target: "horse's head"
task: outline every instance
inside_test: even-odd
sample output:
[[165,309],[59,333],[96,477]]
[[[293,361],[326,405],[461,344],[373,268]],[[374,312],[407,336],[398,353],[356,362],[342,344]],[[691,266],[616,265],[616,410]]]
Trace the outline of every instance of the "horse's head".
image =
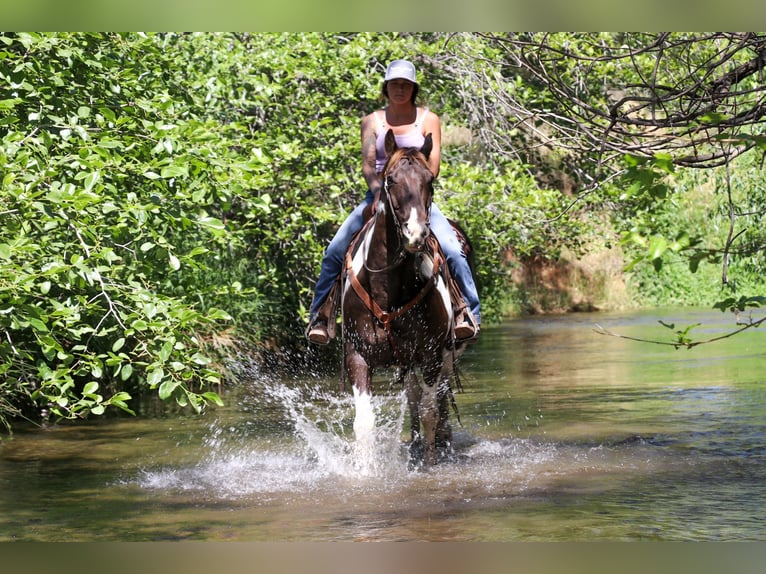
[[421,148],[399,148],[396,143],[393,131],[389,129],[385,138],[385,148],[389,159],[383,172],[384,209],[390,210],[405,250],[412,252],[422,251],[430,231],[430,209],[433,193],[434,176],[426,163],[432,148],[432,136],[428,134]]

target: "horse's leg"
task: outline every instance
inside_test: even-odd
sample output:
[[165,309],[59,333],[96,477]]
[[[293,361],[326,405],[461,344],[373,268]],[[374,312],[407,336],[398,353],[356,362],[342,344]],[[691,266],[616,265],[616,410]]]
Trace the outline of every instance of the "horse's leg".
[[410,421],[411,441],[416,441],[420,434],[420,420],[418,412],[418,407],[421,397],[422,391],[415,371],[411,369],[405,369],[403,376],[403,382],[405,386],[410,416]]
[[348,349],[346,362],[348,374],[353,386],[353,392],[355,400],[355,416],[353,426],[355,438],[355,454],[362,469],[369,468],[373,461],[374,453],[374,439],[375,415],[372,403],[371,374],[369,367],[363,357],[352,349]]
[[435,464],[437,459],[436,454],[436,430],[439,419],[438,388],[438,383],[441,366],[432,364],[423,368],[423,382],[421,399],[419,405],[419,415],[423,430],[423,461],[426,466],[431,466]]
[[438,394],[438,408],[439,416],[436,429],[436,434],[435,438],[437,447],[441,448],[445,448],[449,446],[452,440],[452,430],[449,421],[450,399],[450,386],[448,378],[442,377],[439,383]]
[[422,394],[422,390],[415,370],[408,368],[403,368],[400,374],[401,379],[405,387],[410,417],[410,429],[411,437],[409,449],[410,460],[413,462],[420,459],[422,454],[422,442],[420,434],[420,419],[418,410]]

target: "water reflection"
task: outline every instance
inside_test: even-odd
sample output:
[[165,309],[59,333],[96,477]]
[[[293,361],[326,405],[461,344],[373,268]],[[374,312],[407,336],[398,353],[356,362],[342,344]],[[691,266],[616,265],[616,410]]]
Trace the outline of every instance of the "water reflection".
[[[594,333],[595,321],[626,334],[651,338],[663,333],[652,313],[529,318],[485,329],[481,342],[466,353],[462,363],[465,392],[456,396],[463,426],[456,426],[453,456],[433,469],[412,471],[404,445],[405,400],[399,389],[388,389],[387,377],[381,374],[376,402],[379,421],[376,466],[361,473],[351,451],[353,400],[338,392],[335,378],[300,377],[288,380],[256,372],[227,397],[228,406],[201,417],[147,417],[25,431],[0,444],[0,540],[720,540],[765,539],[766,395],[762,333],[749,333],[713,346],[689,351],[643,345]],[[713,332],[725,329],[722,315],[687,312],[676,316],[678,323],[705,321]]]

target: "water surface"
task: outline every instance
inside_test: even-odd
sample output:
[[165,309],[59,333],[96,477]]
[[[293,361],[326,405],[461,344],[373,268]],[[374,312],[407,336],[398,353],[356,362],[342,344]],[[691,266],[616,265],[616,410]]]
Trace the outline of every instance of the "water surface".
[[453,455],[433,469],[412,469],[406,454],[404,401],[400,389],[391,388],[386,373],[379,375],[377,456],[372,466],[361,467],[352,450],[353,400],[338,391],[337,378],[306,375],[288,378],[251,370],[239,386],[225,395],[227,406],[200,416],[145,416],[21,431],[0,444],[0,541],[108,541],[219,540],[256,541],[422,541],[766,540],[766,350],[759,329],[687,351],[596,334],[595,323],[621,334],[652,339],[669,337],[657,319],[682,325],[704,323],[692,332],[703,339],[733,330],[732,317],[717,312],[673,310],[634,313],[582,314],[514,320],[483,330],[481,341],[462,357],[464,392],[456,395],[461,424],[454,423]]

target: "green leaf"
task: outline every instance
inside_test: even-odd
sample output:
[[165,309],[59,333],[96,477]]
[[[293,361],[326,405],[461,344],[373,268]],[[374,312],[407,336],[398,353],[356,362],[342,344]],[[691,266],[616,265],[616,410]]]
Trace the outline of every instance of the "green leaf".
[[214,392],[204,392],[201,396],[207,400],[218,406],[223,407],[224,403],[218,394]]
[[672,173],[676,170],[673,162],[673,158],[670,154],[662,153],[658,153],[654,155],[653,160],[654,165],[667,172],[668,173]]
[[90,395],[96,393],[99,387],[98,383],[94,381],[92,381],[87,383],[84,387],[82,391],[83,395]]
[[168,360],[171,354],[173,349],[174,343],[173,341],[166,341],[163,345],[158,354],[159,359],[164,363]]
[[109,121],[113,122],[116,120],[116,116],[113,110],[107,107],[99,107],[98,110],[105,119]]
[[188,168],[184,165],[169,165],[171,166],[164,167],[161,171],[161,178],[167,179],[184,176],[183,177],[188,176]]
[[217,218],[210,216],[203,216],[198,219],[199,224],[205,228],[213,232],[214,235],[219,236],[224,234],[225,230],[225,226],[221,220]]
[[648,251],[648,257],[653,260],[660,258],[664,253],[667,249],[668,245],[667,239],[663,236],[657,236],[652,237],[649,244]]
[[129,363],[128,363],[124,365],[123,366],[120,372],[120,376],[123,381],[127,381],[131,376],[133,372],[133,366]]
[[180,385],[180,382],[172,379],[167,379],[160,385],[158,394],[161,399],[166,400],[171,397],[176,388]]
[[100,171],[95,171],[88,174],[85,178],[84,183],[84,187],[85,191],[90,191],[100,179]]
[[0,100],[0,110],[11,110],[23,101],[19,98],[12,98],[10,99],[6,99]]
[[708,112],[699,118],[700,122],[708,124],[712,124],[715,125],[720,123],[726,119],[726,116],[720,113],[716,112]]
[[164,377],[164,369],[160,367],[152,369],[148,372],[147,379],[147,383],[150,387],[154,387],[162,381]]
[[39,319],[35,318],[29,318],[28,320],[33,329],[39,332],[43,332],[47,333],[49,330],[45,323]]
[[209,319],[216,320],[231,321],[234,319],[226,311],[216,308],[211,308],[206,314]]
[[124,345],[126,341],[123,337],[119,338],[113,343],[112,348],[112,352],[117,353]]

